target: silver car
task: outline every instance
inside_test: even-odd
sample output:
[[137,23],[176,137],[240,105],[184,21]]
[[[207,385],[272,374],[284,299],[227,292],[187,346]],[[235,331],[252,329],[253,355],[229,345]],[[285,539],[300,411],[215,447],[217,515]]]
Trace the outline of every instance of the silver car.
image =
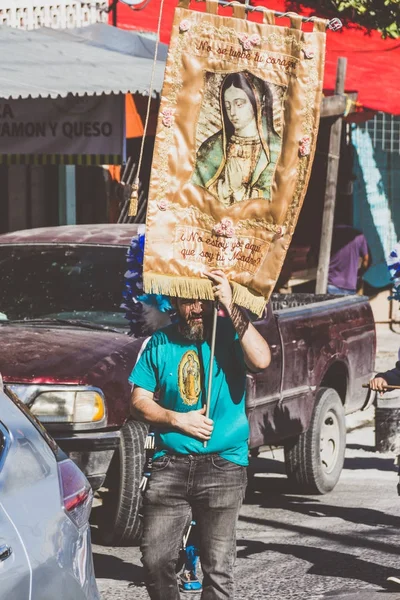
[[58,598],[65,600],[99,600],[99,595],[95,581],[88,519],[92,502],[92,491],[85,477],[75,464],[62,453],[40,424],[7,388],[5,394],[0,380],[0,600],[54,600]]

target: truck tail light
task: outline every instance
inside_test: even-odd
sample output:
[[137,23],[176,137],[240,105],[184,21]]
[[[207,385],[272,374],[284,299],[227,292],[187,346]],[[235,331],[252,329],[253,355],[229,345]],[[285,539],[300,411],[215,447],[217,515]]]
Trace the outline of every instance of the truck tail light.
[[93,494],[91,487],[85,476],[71,459],[66,459],[58,462],[58,466],[62,498],[65,510],[68,515],[78,528],[85,526],[88,522],[92,504]]

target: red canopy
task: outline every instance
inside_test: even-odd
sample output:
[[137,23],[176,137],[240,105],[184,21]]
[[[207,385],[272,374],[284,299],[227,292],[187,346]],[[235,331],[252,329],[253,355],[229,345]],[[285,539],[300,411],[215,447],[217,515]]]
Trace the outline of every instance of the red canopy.
[[[343,29],[339,32],[327,32],[327,50],[324,86],[327,91],[333,91],[335,84],[337,58],[342,57],[347,57],[348,61],[346,81],[346,91],[357,91],[359,101],[365,109],[384,111],[391,114],[400,115],[400,40],[382,39],[380,33],[376,31],[366,34],[363,30],[350,26]],[[144,10],[134,11],[120,2],[117,7],[117,25],[122,28],[156,32],[160,6],[160,0],[151,0]],[[169,43],[174,10],[178,0],[164,0],[161,41]],[[254,0],[252,4],[267,5],[271,9],[286,12],[285,0]],[[196,10],[204,10],[204,2],[197,4],[192,3]],[[250,19],[259,20],[259,15],[253,13]],[[228,15],[231,9],[226,9]],[[223,9],[220,14],[225,14]],[[285,24],[284,20],[280,21]]]

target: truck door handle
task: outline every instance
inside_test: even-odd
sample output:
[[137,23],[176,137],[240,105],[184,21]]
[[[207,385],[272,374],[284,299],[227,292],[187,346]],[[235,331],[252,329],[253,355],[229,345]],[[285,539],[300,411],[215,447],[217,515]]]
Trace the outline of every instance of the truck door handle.
[[11,556],[12,552],[12,548],[7,545],[0,545],[0,562],[2,562],[4,561]]

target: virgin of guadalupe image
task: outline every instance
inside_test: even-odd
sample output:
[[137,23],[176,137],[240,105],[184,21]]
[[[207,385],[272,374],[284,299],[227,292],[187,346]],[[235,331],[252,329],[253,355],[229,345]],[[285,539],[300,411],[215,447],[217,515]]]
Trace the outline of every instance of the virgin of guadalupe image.
[[281,138],[274,128],[273,97],[269,84],[248,72],[244,71],[225,75],[220,88],[219,100],[222,119],[222,128],[203,142],[197,152],[195,169],[192,179],[193,183],[206,189],[226,207],[248,199],[261,198],[271,200],[271,189],[275,168],[281,149]]
[[200,370],[199,365],[194,356],[193,353],[189,352],[182,358],[181,377],[181,394],[184,402],[191,405],[197,402],[200,392],[201,387],[200,382]]

